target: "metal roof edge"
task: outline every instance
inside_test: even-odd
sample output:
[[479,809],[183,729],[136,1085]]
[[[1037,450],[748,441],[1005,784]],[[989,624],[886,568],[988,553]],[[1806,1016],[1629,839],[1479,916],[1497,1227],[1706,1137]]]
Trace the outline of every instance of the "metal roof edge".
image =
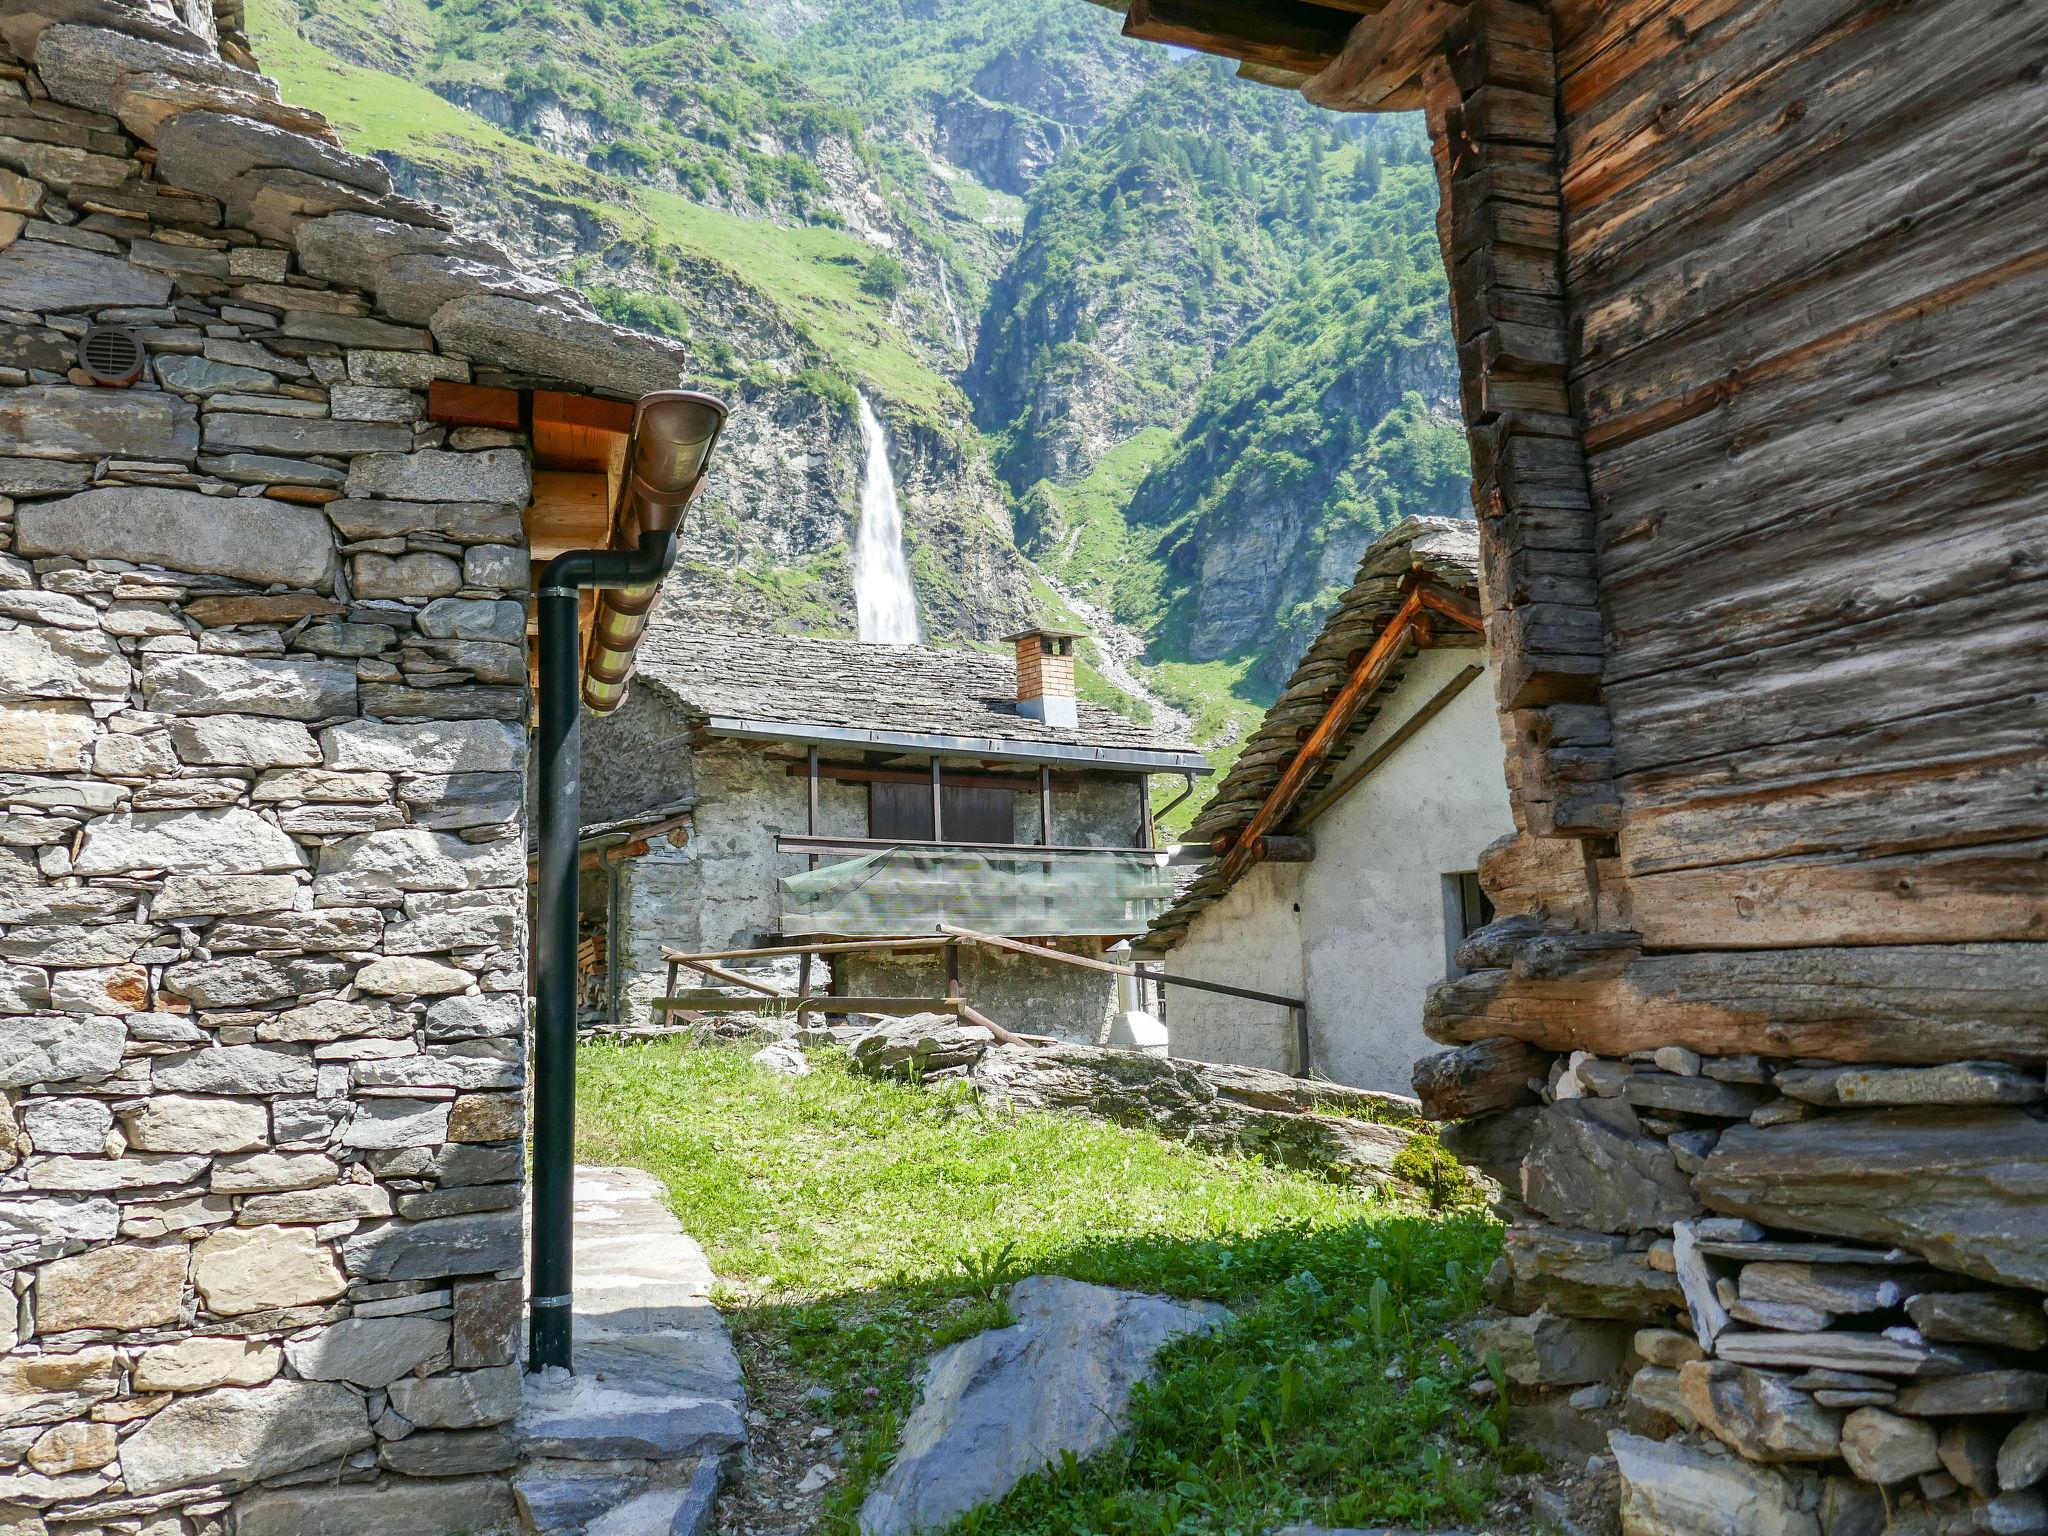
[[884,746],[986,758],[1168,773],[1207,774],[1213,772],[1205,754],[1193,750],[1149,749],[1043,742],[1021,742],[1005,738],[888,731],[862,727],[812,726],[711,715],[703,717],[703,729],[709,734],[737,739],[779,741],[807,744],[838,743],[865,746]]

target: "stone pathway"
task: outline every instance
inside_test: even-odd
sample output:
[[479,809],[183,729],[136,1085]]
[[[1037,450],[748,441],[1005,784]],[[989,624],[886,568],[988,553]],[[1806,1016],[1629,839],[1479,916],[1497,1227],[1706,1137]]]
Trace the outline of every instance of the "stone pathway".
[[551,1371],[528,1376],[519,1422],[525,1461],[513,1485],[524,1527],[533,1536],[700,1536],[709,1528],[721,1476],[746,1446],[745,1391],[738,1359],[709,1293],[714,1278],[699,1244],[681,1232],[653,1176],[625,1168],[578,1168],[575,1194],[575,1374]]

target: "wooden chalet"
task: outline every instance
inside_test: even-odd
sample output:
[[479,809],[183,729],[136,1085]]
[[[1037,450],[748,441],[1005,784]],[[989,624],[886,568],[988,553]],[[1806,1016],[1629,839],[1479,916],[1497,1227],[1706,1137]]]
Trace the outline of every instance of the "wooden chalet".
[[[2048,296],[2048,25],[2028,0],[1131,0],[1126,33],[1241,60],[1243,74],[1339,111],[1423,110],[1433,142],[1481,539],[1481,597],[1517,833],[1488,852],[1480,876],[1501,917],[1464,946],[1470,973],[1435,989],[1425,1023],[1452,1050],[1418,1072],[1423,1099],[1526,1203],[1492,1292],[1515,1316],[1493,1342],[1527,1359],[1534,1312],[1625,1327],[1678,1322],[1709,1358],[1633,1378],[1634,1423],[1669,1437],[1615,1434],[1627,1530],[2048,1530],[2041,1472],[1987,1396],[1899,1389],[1898,1377],[1963,1370],[1944,1341],[1974,1340],[1973,1369],[2043,1370],[2048,1144],[2041,1067],[2048,1054],[2048,539],[2048,414],[2039,361]],[[1807,1394],[1826,1369],[1873,1372],[1872,1398],[1913,1437],[2003,1441],[1998,1470],[1929,1462],[1878,1499],[1883,1472],[1842,1435],[1842,1414]],[[1796,1310],[1771,1262],[1923,1265],[1865,1301]],[[1744,1391],[1816,1413],[1820,1443],[1782,1455],[1715,1406]],[[1959,1334],[1941,1288],[1973,1287],[2010,1327]],[[1620,1149],[1657,1182],[1622,1190],[1593,1144]],[[1517,1389],[1562,1384],[1532,1359]]]

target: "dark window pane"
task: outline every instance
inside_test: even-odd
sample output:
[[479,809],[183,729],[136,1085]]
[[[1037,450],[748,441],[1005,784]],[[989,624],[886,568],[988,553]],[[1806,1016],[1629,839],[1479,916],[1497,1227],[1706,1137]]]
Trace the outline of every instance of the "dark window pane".
[[881,839],[927,841],[933,836],[930,788],[928,784],[877,783],[870,784],[870,815],[869,836]]
[[1014,796],[1012,790],[947,786],[942,791],[943,835],[947,842],[1012,843],[1015,839]]

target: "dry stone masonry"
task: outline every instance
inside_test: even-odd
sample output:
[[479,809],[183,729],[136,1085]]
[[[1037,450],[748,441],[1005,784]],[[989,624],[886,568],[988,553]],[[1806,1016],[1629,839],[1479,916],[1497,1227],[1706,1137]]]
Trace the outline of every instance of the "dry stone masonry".
[[[1627,1385],[1609,1448],[1620,1479],[1622,1529],[1633,1536],[1679,1536],[1737,1530],[1779,1536],[1951,1536],[2048,1532],[2048,1246],[2041,1215],[2048,1192],[2048,1122],[2040,1060],[1891,1065],[1664,1047],[1622,1057],[1540,1051],[1520,1041],[1489,1038],[1430,1059],[1416,1073],[1426,1112],[1457,1121],[1443,1140],[1502,1181],[1515,1219],[1488,1291],[1503,1314],[1478,1328],[1477,1347],[1495,1351],[1525,1412],[1621,1373]],[[1485,930],[1462,958],[1484,960]]]
[[[268,1536],[328,1530],[507,1530],[519,1372],[524,1033],[527,442],[519,433],[433,425],[424,393],[437,380],[600,388],[619,396],[677,382],[675,347],[608,327],[567,291],[527,279],[431,209],[396,196],[381,164],[343,151],[319,117],[290,106],[191,0],[0,1],[0,1084],[0,1531]],[[142,350],[132,385],[106,388],[81,366],[80,342],[97,327]]]

